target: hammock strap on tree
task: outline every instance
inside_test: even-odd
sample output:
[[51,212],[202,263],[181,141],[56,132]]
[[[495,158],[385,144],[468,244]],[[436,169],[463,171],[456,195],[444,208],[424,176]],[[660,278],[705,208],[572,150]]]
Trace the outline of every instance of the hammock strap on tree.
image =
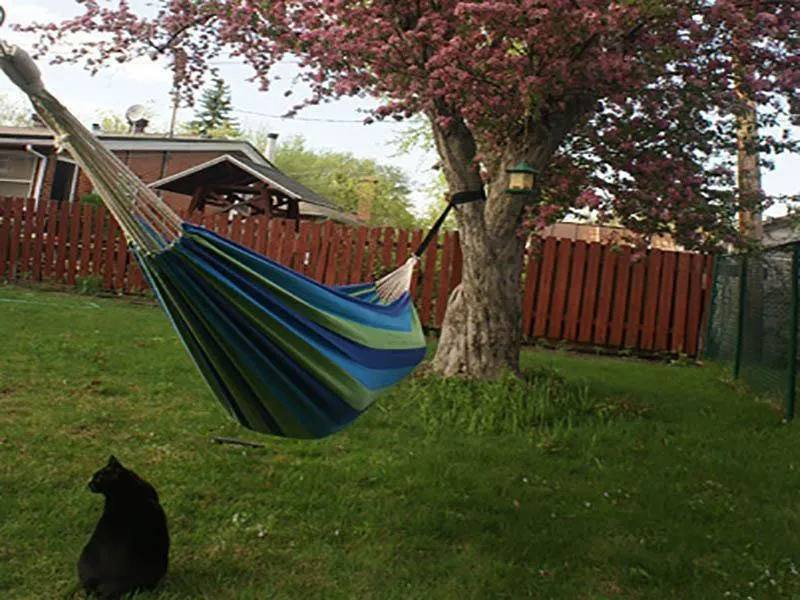
[[457,205],[486,200],[484,189],[459,192],[452,195],[446,207],[433,224],[419,245],[406,262],[394,271],[376,282],[380,294],[386,297],[394,297],[411,287],[411,283],[415,269],[422,256],[432,241],[436,239],[441,228],[452,209]]

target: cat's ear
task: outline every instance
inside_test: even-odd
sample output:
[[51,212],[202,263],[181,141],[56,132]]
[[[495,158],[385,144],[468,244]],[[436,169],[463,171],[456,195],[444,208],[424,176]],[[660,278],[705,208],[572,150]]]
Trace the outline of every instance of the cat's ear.
[[120,464],[119,462],[114,455],[109,456],[108,465],[111,466],[119,466]]

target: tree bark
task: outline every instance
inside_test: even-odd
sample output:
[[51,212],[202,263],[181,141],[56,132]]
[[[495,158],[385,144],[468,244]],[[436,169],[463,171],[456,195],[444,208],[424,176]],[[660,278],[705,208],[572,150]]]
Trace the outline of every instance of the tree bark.
[[516,235],[496,236],[480,231],[480,206],[466,206],[457,210],[463,259],[462,282],[451,294],[433,367],[444,376],[467,375],[482,378],[494,377],[505,371],[518,372],[521,341],[521,305],[520,280],[525,237]]

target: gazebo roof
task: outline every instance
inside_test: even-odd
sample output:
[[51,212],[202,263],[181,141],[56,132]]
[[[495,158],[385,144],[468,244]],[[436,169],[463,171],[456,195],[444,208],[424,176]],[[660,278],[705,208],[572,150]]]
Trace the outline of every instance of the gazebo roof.
[[341,211],[340,207],[275,168],[265,165],[261,165],[247,159],[234,157],[227,154],[174,174],[149,184],[151,188],[192,196],[198,187],[211,187],[223,185],[234,185],[245,186],[261,182],[292,199],[332,210]]

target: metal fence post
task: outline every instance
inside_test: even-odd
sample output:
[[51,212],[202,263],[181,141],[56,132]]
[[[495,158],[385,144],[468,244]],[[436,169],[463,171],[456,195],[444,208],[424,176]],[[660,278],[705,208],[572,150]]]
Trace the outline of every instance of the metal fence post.
[[789,357],[786,399],[786,411],[785,416],[787,421],[793,420],[795,413],[796,387],[797,355],[798,317],[798,265],[800,262],[800,244],[795,243],[792,250],[791,291],[791,304],[789,350]]
[[742,352],[745,315],[745,309],[747,285],[747,268],[748,260],[746,255],[741,255],[741,261],[739,287],[739,311],[737,327],[737,331],[735,355],[733,367],[733,378],[738,379],[740,372]]
[[702,343],[701,351],[697,357],[704,360],[709,344],[711,344],[712,336],[714,312],[716,308],[718,288],[717,283],[719,275],[719,269],[720,255],[715,253],[712,264],[711,290],[709,306],[706,307],[708,311],[707,322]]

